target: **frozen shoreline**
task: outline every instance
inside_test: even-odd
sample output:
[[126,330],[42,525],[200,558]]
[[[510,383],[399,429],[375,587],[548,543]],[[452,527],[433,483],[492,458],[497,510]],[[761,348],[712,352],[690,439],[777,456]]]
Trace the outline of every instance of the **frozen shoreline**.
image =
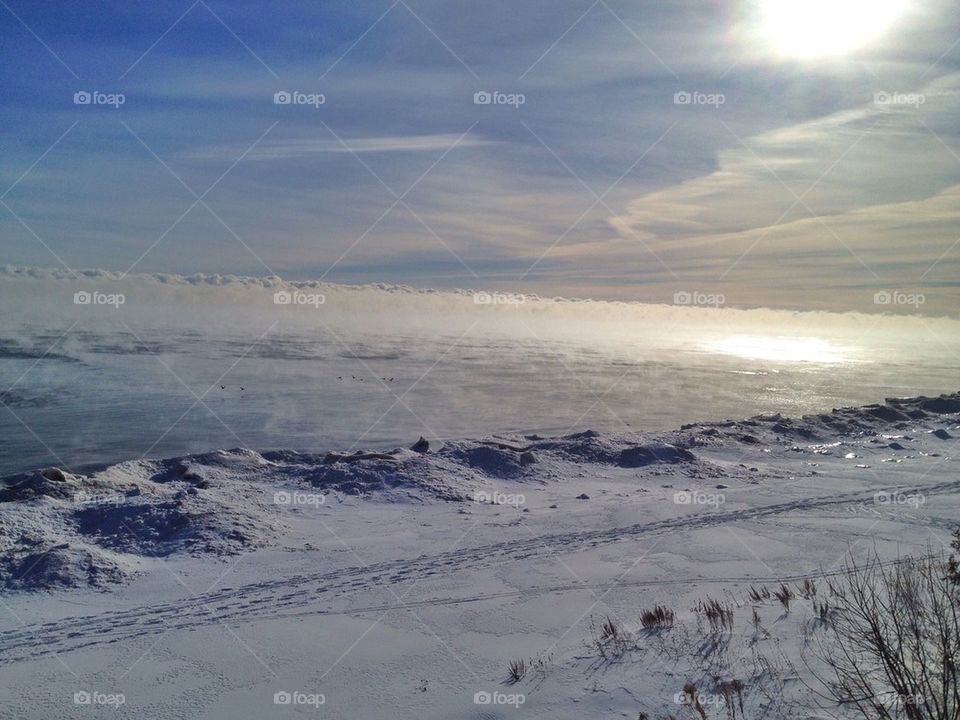
[[[131,460],[78,476],[54,467],[0,478],[0,508],[13,511],[27,504],[32,508],[22,527],[35,530],[38,536],[11,546],[11,530],[4,532],[3,577],[9,588],[102,585],[124,578],[128,566],[138,558],[182,552],[198,554],[231,555],[266,546],[282,534],[284,506],[317,506],[366,499],[394,503],[468,502],[486,498],[490,503],[518,506],[522,492],[503,493],[498,487],[563,481],[573,468],[598,473],[605,468],[641,471],[652,477],[674,469],[702,486],[689,492],[715,491],[708,484],[737,474],[704,456],[703,450],[728,446],[767,446],[771,440],[829,447],[853,438],[875,439],[886,431],[929,431],[935,445],[960,435],[935,425],[960,414],[960,393],[935,397],[889,398],[885,403],[790,419],[779,414],[682,426],[679,430],[659,433],[600,433],[588,431],[562,437],[504,436],[447,442],[434,449],[423,439],[409,449],[335,451],[313,454],[282,450],[261,453],[241,448],[159,460]],[[251,482],[276,487],[272,507],[256,499],[256,509],[243,508],[226,496]],[[899,442],[880,443],[895,453],[908,449]],[[72,526],[76,529],[59,539],[51,529]],[[49,528],[33,517],[47,517]],[[50,567],[49,578],[36,570]],[[692,495],[691,504],[703,501]],[[87,567],[86,584],[81,576]]]
[[[280,712],[272,702],[275,692],[322,693],[324,717],[384,717],[394,710],[411,717],[489,717],[473,696],[486,692],[524,695],[517,717],[666,716],[683,681],[706,673],[696,656],[697,604],[706,598],[723,598],[737,609],[737,626],[728,639],[733,672],[742,673],[752,708],[761,710],[763,681],[743,660],[775,640],[788,653],[801,652],[814,611],[811,599],[798,597],[786,616],[773,605],[759,605],[768,640],[751,637],[749,587],[831,577],[851,549],[861,557],[874,550],[886,560],[943,548],[960,515],[956,449],[960,436],[960,393],[933,398],[900,399],[801,418],[776,415],[692,425],[663,433],[581,433],[556,439],[515,436],[451,442],[423,453],[404,448],[359,458],[288,452],[219,451],[169,460],[124,462],[88,476],[28,473],[8,478],[0,500],[0,553],[8,612],[0,623],[0,657],[6,677],[0,697],[20,717],[83,716],[70,699],[77,690],[124,693],[127,711],[143,717],[255,717]],[[617,662],[604,661],[584,648],[591,624],[616,616],[638,643]],[[677,628],[659,639],[644,641],[636,616],[657,603],[677,611]],[[164,695],[157,678],[188,671],[199,695]],[[519,656],[537,662],[537,669],[516,685],[503,686],[507,662]],[[507,718],[516,707],[497,708]]]

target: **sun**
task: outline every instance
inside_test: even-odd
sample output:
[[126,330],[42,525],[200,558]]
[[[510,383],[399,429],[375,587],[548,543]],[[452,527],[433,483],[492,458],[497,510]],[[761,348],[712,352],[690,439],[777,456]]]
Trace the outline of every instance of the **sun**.
[[903,13],[907,0],[758,0],[758,32],[760,39],[774,54],[804,59],[812,59],[846,54],[861,48],[885,33]]

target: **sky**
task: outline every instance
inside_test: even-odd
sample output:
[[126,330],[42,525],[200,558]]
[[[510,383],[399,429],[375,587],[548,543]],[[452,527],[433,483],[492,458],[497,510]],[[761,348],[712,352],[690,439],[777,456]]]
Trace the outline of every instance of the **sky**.
[[213,273],[441,288],[491,288],[551,296],[800,309],[957,315],[960,249],[960,6],[946,0],[681,0],[646,2],[635,0],[422,0],[274,3],[216,0],[53,4],[0,0],[0,155],[0,264],[137,273]]

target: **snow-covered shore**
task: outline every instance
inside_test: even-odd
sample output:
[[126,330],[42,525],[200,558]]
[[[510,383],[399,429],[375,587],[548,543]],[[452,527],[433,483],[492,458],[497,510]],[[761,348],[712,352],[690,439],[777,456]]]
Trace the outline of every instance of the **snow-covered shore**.
[[[671,432],[488,437],[427,448],[309,454],[238,449],[157,461],[129,461],[81,477],[53,468],[6,478],[0,488],[0,582],[4,584],[0,661],[5,670],[0,699],[15,718],[85,717],[99,698],[123,716],[151,718],[373,717],[657,717],[689,711],[674,698],[685,682],[705,679],[724,662],[745,684],[748,710],[772,707],[771,688],[780,682],[779,699],[803,689],[758,667],[757,653],[798,658],[811,632],[815,599],[798,595],[792,610],[749,600],[748,588],[818,579],[839,572],[845,555],[878,552],[884,559],[941,549],[960,518],[956,455],[960,434],[960,393],[932,398],[899,399],[797,419],[776,415],[692,425]],[[736,609],[737,622],[723,648],[703,656],[698,602],[719,597]],[[631,636],[629,650],[607,659],[589,647],[592,627],[610,617]],[[674,609],[677,619],[673,631],[644,635],[638,614],[658,604]],[[507,663],[522,657],[534,666],[519,683],[507,684]],[[763,633],[747,621],[757,604]]]

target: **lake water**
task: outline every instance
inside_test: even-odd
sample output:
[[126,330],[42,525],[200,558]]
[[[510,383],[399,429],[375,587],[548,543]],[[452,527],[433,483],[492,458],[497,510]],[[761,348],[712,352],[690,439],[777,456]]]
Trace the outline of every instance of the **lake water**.
[[35,285],[0,285],[5,300],[16,298],[19,308],[4,302],[0,341],[0,476],[52,464],[76,470],[133,458],[174,456],[226,447],[317,451],[410,445],[422,435],[431,440],[511,432],[561,434],[587,429],[644,431],[676,427],[683,423],[775,411],[798,414],[878,401],[893,395],[938,394],[960,388],[957,321],[897,318],[867,329],[862,316],[845,322],[837,317],[801,317],[770,312],[756,317],[730,310],[701,316],[692,311],[566,303],[486,310],[465,299],[371,290],[375,303],[358,291],[338,299],[331,289],[320,313],[275,306],[250,289],[173,287],[129,289],[123,308],[76,307],[69,299],[75,283],[46,287],[39,301]]

